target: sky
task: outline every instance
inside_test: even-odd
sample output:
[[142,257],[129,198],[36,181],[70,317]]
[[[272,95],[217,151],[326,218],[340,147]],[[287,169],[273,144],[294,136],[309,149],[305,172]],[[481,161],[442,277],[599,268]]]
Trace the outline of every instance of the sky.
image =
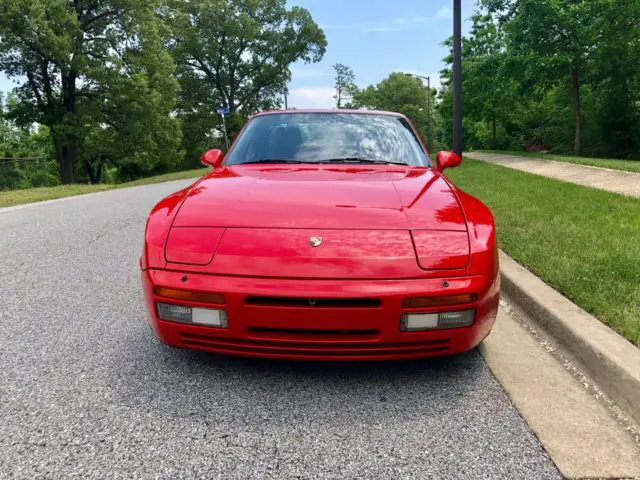
[[[432,86],[439,86],[439,72],[444,66],[442,60],[448,53],[440,44],[453,33],[452,0],[290,0],[287,4],[301,6],[309,10],[313,18],[326,33],[328,44],[326,54],[321,62],[314,64],[296,64],[291,67],[292,80],[289,86],[289,106],[300,108],[330,108],[334,106],[334,64],[342,63],[352,68],[356,76],[356,84],[360,87],[378,83],[391,73],[397,71],[419,74],[432,77]],[[462,0],[463,34],[467,33],[470,27],[469,19],[473,13],[473,0]],[[15,87],[15,83],[0,72],[0,91],[7,91]]]
[[[453,0],[292,0],[288,3],[301,6],[309,10],[312,16],[325,32],[328,43],[326,54],[320,63],[307,65],[297,64],[292,67],[292,81],[289,87],[290,92],[289,105],[298,108],[330,108],[335,106],[333,65],[339,62],[348,66],[355,72],[357,86],[362,87],[378,83],[391,73],[397,71],[419,74],[432,77],[432,86],[438,87],[440,83],[439,71],[444,67],[442,60],[449,52],[440,44],[453,34]],[[470,18],[474,10],[473,0],[462,0],[463,35],[470,30]]]

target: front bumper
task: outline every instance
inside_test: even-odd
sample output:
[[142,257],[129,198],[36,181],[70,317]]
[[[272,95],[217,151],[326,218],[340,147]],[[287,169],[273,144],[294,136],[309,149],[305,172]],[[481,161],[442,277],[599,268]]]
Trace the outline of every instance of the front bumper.
[[[148,269],[141,273],[151,326],[162,342],[171,346],[234,355],[280,359],[325,360],[394,360],[456,354],[473,349],[489,334],[496,318],[499,299],[499,277],[475,276],[433,279],[385,280],[304,280],[217,276]],[[163,299],[154,296],[154,287],[221,293],[225,296],[228,328],[222,329],[163,321],[157,317],[156,302]],[[476,309],[476,317],[472,327],[422,332],[401,332],[400,326],[401,313],[457,310],[471,308]],[[335,299],[375,299],[377,304],[354,307],[306,305],[288,306],[247,303],[247,297]],[[402,300],[408,297],[456,295],[475,292],[479,297],[475,303],[458,306],[402,310]],[[171,300],[171,303],[199,306],[208,305]]]

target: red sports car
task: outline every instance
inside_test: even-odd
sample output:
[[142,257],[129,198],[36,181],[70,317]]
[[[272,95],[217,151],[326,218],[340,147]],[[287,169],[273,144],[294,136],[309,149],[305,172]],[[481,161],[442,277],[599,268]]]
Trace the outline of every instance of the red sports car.
[[142,278],[151,324],[161,341],[170,346],[245,356],[285,359],[360,360],[403,359],[460,353],[474,348],[489,334],[496,317],[499,299],[499,269],[493,217],[485,204],[454,187],[441,171],[459,165],[462,159],[452,152],[439,152],[435,166],[415,129],[405,117],[397,113],[341,110],[267,112],[255,116],[249,121],[226,156],[219,150],[208,151],[201,159],[214,170],[189,187],[162,200],[149,215],[141,260]]

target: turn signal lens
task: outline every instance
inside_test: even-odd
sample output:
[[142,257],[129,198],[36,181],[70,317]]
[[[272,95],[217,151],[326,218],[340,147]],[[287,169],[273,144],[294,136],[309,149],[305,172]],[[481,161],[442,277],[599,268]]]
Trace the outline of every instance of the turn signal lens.
[[438,316],[438,328],[446,329],[449,328],[457,328],[470,326],[473,322],[475,315],[475,310],[465,310],[467,311],[462,311],[440,312]]
[[403,308],[413,308],[436,307],[454,305],[472,303],[476,301],[478,297],[477,294],[463,294],[459,295],[446,296],[432,297],[417,297],[404,299],[402,305]]
[[221,294],[196,292],[172,289],[168,288],[156,287],[154,290],[154,295],[167,298],[204,303],[219,304],[225,304],[225,297]]
[[174,321],[184,323],[190,323],[192,316],[192,311],[191,307],[184,306],[180,305],[175,305],[163,303],[157,303],[158,316],[163,320]]

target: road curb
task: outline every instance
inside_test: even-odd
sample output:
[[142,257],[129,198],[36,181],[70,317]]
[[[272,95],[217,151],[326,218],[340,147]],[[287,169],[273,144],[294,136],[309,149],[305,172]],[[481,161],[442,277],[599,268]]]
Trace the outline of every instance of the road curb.
[[635,423],[640,424],[640,350],[621,336],[569,300],[501,251],[500,255],[502,290],[506,296],[560,346],[570,354],[580,367],[599,387],[607,395],[633,419]]

